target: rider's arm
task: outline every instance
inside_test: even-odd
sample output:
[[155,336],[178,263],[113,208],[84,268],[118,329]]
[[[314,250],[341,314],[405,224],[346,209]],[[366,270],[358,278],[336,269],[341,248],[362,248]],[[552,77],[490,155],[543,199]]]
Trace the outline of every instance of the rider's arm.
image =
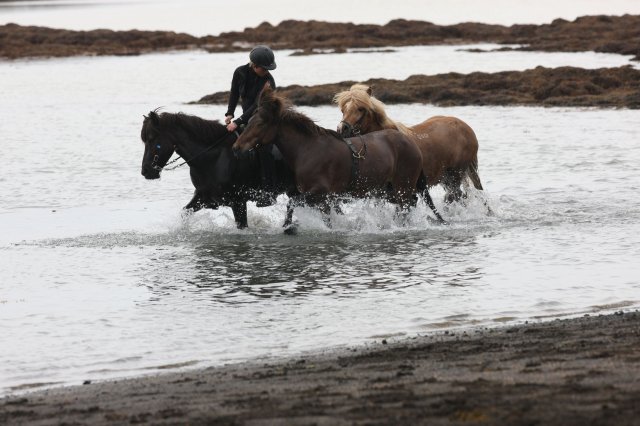
[[225,116],[229,116],[233,117],[235,112],[236,107],[239,99],[240,93],[240,79],[241,81],[240,69],[239,68],[235,70],[233,75],[228,106],[227,112],[226,112]]

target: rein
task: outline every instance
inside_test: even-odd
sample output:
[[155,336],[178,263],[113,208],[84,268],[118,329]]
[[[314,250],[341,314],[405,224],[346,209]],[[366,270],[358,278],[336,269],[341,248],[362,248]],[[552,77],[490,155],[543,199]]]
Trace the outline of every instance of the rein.
[[[189,159],[185,160],[181,163],[177,165],[167,168],[166,167],[178,161],[183,158],[179,154],[177,158],[176,158],[166,163],[165,166],[160,166],[157,164],[159,157],[157,154],[155,155],[151,165],[151,167],[159,172],[165,170],[171,171],[176,169],[184,165],[189,163],[205,153],[216,147],[223,141],[231,134],[235,134],[236,138],[240,136],[235,130],[233,133],[229,132],[225,134],[220,138],[215,141],[212,145],[208,147]],[[175,144],[174,146],[174,152],[175,150]]]

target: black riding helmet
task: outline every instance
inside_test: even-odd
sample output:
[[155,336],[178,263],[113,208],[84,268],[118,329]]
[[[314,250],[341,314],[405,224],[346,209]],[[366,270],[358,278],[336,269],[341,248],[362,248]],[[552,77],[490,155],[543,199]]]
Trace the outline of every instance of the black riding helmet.
[[258,45],[252,49],[249,56],[252,63],[268,70],[272,70],[276,69],[275,57],[273,51],[267,46],[262,45]]

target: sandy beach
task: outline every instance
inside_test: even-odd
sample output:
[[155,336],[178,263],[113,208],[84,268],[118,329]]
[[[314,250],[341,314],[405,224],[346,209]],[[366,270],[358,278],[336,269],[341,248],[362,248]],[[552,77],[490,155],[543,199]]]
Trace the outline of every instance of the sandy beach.
[[492,328],[440,331],[433,334],[390,342],[380,341],[366,347],[353,347],[320,354],[300,356],[269,363],[255,362],[148,377],[111,381],[43,391],[0,399],[0,423],[13,425],[86,424],[298,424],[302,425],[375,424],[399,424],[622,425],[636,425],[640,413],[640,313],[620,311],[614,314],[582,317]]

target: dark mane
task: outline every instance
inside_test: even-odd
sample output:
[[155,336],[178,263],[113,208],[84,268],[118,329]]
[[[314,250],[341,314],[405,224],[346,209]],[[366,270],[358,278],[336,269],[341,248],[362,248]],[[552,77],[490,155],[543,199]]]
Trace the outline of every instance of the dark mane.
[[318,126],[314,121],[305,115],[295,110],[291,107],[287,107],[282,110],[280,117],[282,121],[294,126],[298,130],[308,135],[327,135],[342,139],[342,137],[335,131]]
[[179,127],[186,131],[190,136],[196,139],[204,139],[213,142],[220,137],[223,131],[226,132],[226,128],[217,120],[206,120],[196,116],[186,114],[181,112],[177,113],[162,112],[159,116],[161,126],[174,127]]

